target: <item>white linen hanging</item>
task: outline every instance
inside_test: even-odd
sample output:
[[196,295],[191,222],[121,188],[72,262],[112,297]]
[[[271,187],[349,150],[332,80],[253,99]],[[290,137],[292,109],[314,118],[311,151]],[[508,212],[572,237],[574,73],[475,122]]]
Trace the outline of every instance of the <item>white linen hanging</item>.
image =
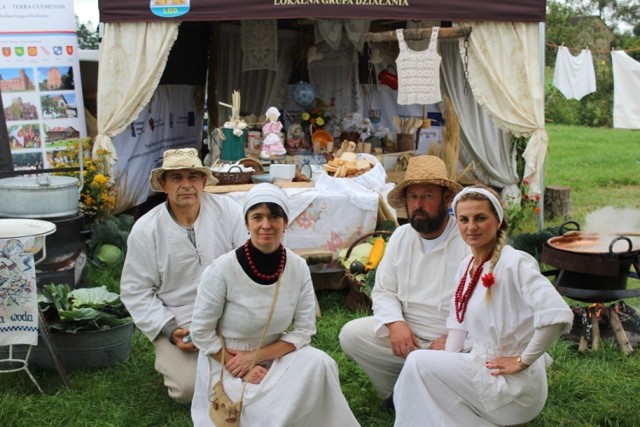
[[317,45],[317,52],[322,54],[322,58],[308,64],[309,82],[316,88],[316,97],[333,106],[333,114],[337,117],[342,117],[348,113],[361,110],[362,101],[358,95],[358,56],[357,51],[350,41],[343,38],[338,49],[333,49],[328,45],[324,43]]
[[640,129],[640,97],[637,95],[640,94],[640,62],[636,61],[623,51],[611,51],[614,88],[613,128]]
[[[529,195],[542,194],[542,173],[548,145],[548,137],[545,129],[544,112],[544,92],[541,75],[539,47],[539,28],[537,23],[477,22],[465,22],[465,26],[471,26],[473,30],[469,38],[468,58],[469,84],[477,101],[494,120],[499,127],[510,131],[516,136],[530,137],[524,153],[525,163],[524,178],[530,182]],[[465,56],[464,40],[460,39],[459,44],[461,58]]]
[[[112,166],[117,161],[117,152],[110,138],[126,129],[150,101],[158,85],[166,64],[171,49],[178,35],[179,22],[147,22],[143,24],[135,22],[125,23],[106,23],[100,50],[98,81],[98,112],[97,123],[98,131],[93,148],[93,158],[97,158],[99,150],[106,150],[111,153],[109,161]],[[111,53],[120,52],[116,55]]]
[[[458,41],[453,39],[440,41],[440,52],[443,58],[443,87],[450,98],[460,118],[461,140],[462,149],[466,150],[467,163],[474,162],[474,174],[484,183],[503,189],[501,194],[503,199],[515,203],[520,203],[520,191],[518,187],[518,178],[515,152],[512,148],[510,131],[498,128],[493,120],[477,102],[472,91],[465,95],[464,90],[464,66],[458,50]],[[465,155],[461,150],[461,157]]]
[[436,103],[442,101],[440,86],[440,72],[441,57],[437,52],[437,41],[440,27],[433,27],[428,49],[421,51],[416,51],[409,48],[405,41],[402,29],[397,29],[396,33],[400,52],[396,60],[398,76],[398,104],[406,105],[411,104],[419,104],[423,105]]
[[371,21],[362,19],[319,19],[315,21],[314,30],[314,36],[316,45],[324,41],[333,49],[338,49],[341,43],[342,38],[343,28],[347,38],[359,52],[362,52],[365,41],[365,36],[369,29]]
[[574,99],[579,100],[585,96],[596,91],[596,80],[591,50],[583,49],[578,56],[572,56],[569,50],[566,46],[559,46],[555,66],[553,81],[553,85],[568,99]]

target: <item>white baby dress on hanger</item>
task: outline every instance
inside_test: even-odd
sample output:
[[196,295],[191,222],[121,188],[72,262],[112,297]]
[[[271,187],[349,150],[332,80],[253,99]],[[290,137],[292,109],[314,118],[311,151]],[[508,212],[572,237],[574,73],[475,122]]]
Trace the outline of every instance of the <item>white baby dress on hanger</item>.
[[440,86],[440,76],[439,71],[442,57],[437,53],[437,40],[440,27],[433,27],[428,49],[421,51],[416,51],[409,48],[404,40],[403,29],[396,29],[400,52],[396,60],[398,79],[398,104],[402,105],[417,104],[433,104],[442,101]]
[[574,99],[578,100],[591,93],[596,91],[596,84],[595,73],[591,51],[584,48],[577,57],[572,56],[568,48],[564,46],[560,46],[558,50],[553,79],[553,85],[568,99]]

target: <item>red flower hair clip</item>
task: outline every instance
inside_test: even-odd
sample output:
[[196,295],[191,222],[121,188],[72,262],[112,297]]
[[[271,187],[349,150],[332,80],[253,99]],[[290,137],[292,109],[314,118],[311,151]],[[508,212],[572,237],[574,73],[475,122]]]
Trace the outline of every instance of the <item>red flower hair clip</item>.
[[488,273],[481,277],[483,286],[486,288],[488,288],[495,284],[495,278],[492,273]]

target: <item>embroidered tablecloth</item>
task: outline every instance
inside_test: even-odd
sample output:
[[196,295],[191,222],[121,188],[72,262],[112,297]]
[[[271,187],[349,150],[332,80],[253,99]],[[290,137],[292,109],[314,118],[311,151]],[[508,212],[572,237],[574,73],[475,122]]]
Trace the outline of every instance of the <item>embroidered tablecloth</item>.
[[38,335],[38,319],[36,277],[33,253],[24,252],[24,242],[18,239],[0,240],[0,346],[19,344],[37,345]]

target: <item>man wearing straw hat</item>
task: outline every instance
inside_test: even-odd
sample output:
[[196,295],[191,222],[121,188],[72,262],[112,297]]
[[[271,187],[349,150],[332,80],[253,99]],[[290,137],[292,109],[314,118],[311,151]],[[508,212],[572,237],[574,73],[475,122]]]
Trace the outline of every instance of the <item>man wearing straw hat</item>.
[[240,207],[231,200],[204,192],[205,186],[218,183],[208,167],[203,166],[195,148],[165,150],[162,166],[151,171],[150,184],[152,190],[167,193],[167,202],[157,206],[137,220],[128,238],[128,248],[121,279],[121,299],[130,313],[137,327],[154,345],[156,354],[155,367],[163,376],[170,397],[183,404],[190,404],[193,396],[198,349],[190,342],[189,331],[197,288],[202,271],[217,257],[242,245],[246,239],[246,232]]
[[463,187],[448,178],[445,164],[439,157],[425,155],[411,158],[403,180],[387,196],[389,204],[396,209],[405,208],[410,222],[397,228],[389,240],[385,253],[376,272],[375,284],[372,294],[373,316],[353,320],[345,325],[340,334],[340,342],[345,353],[360,365],[372,382],[382,400],[381,408],[390,410],[393,404],[392,397],[394,385],[408,354],[415,349],[443,349],[447,331],[445,323],[448,316],[450,301],[456,288],[453,279],[462,259],[468,254],[469,249],[460,236],[454,220],[448,213],[448,208],[455,195]]

